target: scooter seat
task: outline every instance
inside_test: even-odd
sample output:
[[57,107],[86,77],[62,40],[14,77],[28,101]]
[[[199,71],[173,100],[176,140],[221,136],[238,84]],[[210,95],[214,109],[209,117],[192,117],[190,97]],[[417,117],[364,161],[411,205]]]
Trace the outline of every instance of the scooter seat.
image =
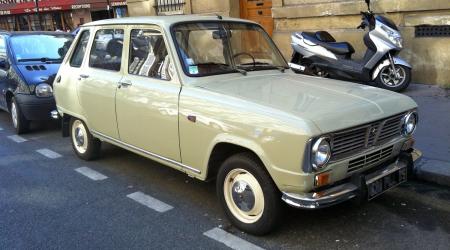
[[355,51],[351,44],[347,42],[336,42],[336,41],[328,32],[324,31],[319,31],[314,33],[312,32],[302,32],[302,36],[306,39],[311,41],[312,42],[321,46],[334,53],[340,55],[350,55],[354,53]]

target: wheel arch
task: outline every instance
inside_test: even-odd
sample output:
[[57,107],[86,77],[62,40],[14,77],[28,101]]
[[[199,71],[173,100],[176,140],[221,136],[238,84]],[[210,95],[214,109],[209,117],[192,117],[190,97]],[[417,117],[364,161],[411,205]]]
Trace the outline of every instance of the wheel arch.
[[247,153],[254,157],[263,167],[265,171],[267,171],[269,175],[273,179],[268,168],[268,160],[264,156],[264,152],[262,148],[253,143],[247,141],[247,143],[240,142],[234,141],[217,141],[212,148],[208,156],[206,172],[206,180],[212,180],[216,178],[218,171],[225,160],[234,155],[241,153]]

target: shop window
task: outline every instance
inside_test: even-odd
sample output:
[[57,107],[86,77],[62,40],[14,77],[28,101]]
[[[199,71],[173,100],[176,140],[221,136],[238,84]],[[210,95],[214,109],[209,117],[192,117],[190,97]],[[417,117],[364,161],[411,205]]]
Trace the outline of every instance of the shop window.
[[419,26],[415,26],[415,37],[450,37],[450,25],[423,25]]
[[186,3],[185,0],[157,0],[154,7],[156,10],[157,15],[169,15],[184,14],[184,7]]

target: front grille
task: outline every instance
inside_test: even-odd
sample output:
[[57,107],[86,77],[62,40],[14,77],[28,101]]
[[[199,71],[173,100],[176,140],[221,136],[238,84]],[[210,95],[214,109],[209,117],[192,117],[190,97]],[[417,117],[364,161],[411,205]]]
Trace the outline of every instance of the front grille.
[[355,154],[373,146],[379,145],[401,135],[402,118],[404,117],[405,113],[396,115],[380,120],[348,129],[332,133],[332,161],[344,158]]
[[349,162],[348,168],[348,172],[352,172],[367,166],[374,165],[386,160],[389,159],[392,154],[393,149],[393,145],[385,148],[376,151],[372,153],[367,154],[361,157],[354,159]]

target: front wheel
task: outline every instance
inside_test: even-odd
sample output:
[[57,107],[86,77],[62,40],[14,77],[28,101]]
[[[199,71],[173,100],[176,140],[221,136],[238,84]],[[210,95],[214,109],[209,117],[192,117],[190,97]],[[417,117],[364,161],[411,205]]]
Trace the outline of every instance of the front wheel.
[[271,231],[276,225],[281,214],[281,203],[280,194],[273,181],[257,158],[250,154],[242,153],[233,156],[227,159],[222,165],[219,171],[217,179],[217,193],[221,204],[224,209],[229,220],[238,228],[246,232],[257,235],[262,235]]
[[375,80],[378,87],[386,89],[393,91],[400,92],[404,90],[408,87],[411,80],[411,69],[402,65],[395,64],[395,72],[390,64],[382,68]]
[[16,100],[14,96],[11,101],[10,112],[13,125],[15,130],[17,134],[23,134],[29,131],[30,121],[26,119],[24,115],[21,110],[21,109]]
[[87,161],[95,159],[99,157],[101,146],[100,140],[92,136],[84,122],[77,118],[72,118],[70,124],[70,131],[72,145],[74,150],[78,157]]

